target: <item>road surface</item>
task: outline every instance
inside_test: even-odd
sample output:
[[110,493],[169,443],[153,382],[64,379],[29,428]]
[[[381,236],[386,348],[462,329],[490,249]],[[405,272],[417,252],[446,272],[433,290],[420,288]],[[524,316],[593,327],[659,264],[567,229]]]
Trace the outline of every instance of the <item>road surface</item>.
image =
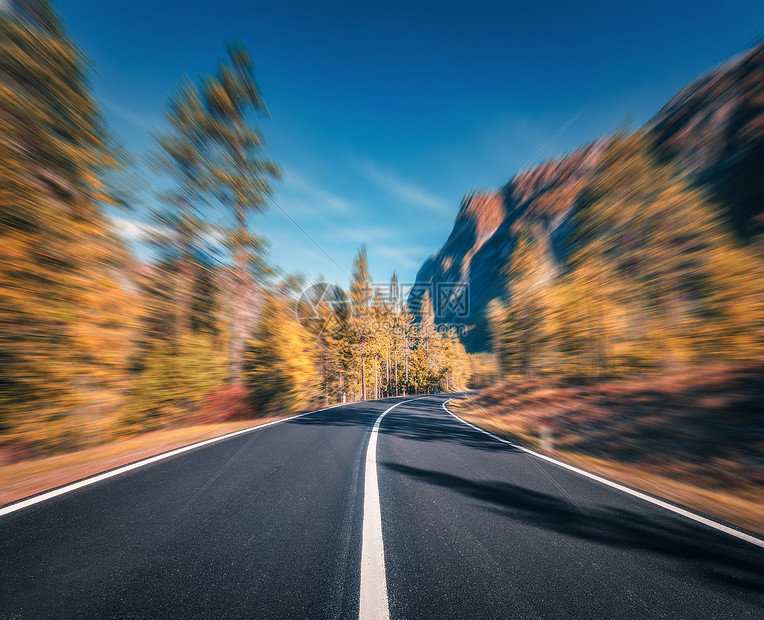
[[455,419],[442,408],[447,395],[413,399],[402,398],[356,403],[310,414],[196,448],[0,515],[0,618],[358,618],[514,618],[764,618],[764,549],[501,443]]

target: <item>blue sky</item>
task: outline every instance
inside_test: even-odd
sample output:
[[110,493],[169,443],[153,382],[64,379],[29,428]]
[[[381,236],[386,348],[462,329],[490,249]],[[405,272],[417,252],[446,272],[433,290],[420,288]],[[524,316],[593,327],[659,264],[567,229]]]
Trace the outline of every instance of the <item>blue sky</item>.
[[[346,284],[352,258],[362,241],[367,243],[373,278],[386,281],[395,269],[401,281],[412,281],[420,264],[446,240],[463,195],[474,188],[499,188],[580,110],[584,111],[544,153],[541,159],[567,152],[624,123],[643,124],[681,87],[705,70],[754,44],[764,33],[764,3],[758,1],[706,2],[474,2],[345,2],[194,0],[110,0],[103,2],[60,0],[56,4],[69,30],[94,65],[93,86],[114,134],[137,155],[151,147],[150,128],[160,126],[163,106],[185,72],[194,79],[213,68],[229,40],[241,40],[251,52],[272,118],[262,122],[270,155],[282,166],[285,176],[273,198],[343,269],[338,268],[277,208],[251,218],[252,229],[270,239],[272,261],[287,271],[298,271]],[[119,217],[140,222],[146,208]]]

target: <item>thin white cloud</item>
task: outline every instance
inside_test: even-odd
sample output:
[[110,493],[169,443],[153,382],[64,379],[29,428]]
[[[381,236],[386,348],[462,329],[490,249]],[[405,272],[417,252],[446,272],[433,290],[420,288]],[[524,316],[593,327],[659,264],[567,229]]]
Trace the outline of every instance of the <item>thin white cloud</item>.
[[121,105],[107,99],[101,97],[101,102],[104,108],[108,111],[139,128],[149,132],[155,129],[156,125],[150,120]]
[[403,246],[379,245],[373,247],[373,252],[392,260],[403,267],[413,269],[419,268],[428,254],[428,249],[418,246]]
[[[162,236],[171,234],[170,229],[160,224],[148,223],[132,219],[119,216],[111,216],[112,225],[115,232],[125,239],[139,243],[145,243]],[[225,240],[225,232],[214,229],[204,232],[198,236],[201,242],[210,246],[221,246]]]
[[408,181],[402,179],[390,169],[384,169],[369,161],[356,162],[356,166],[365,178],[386,191],[395,198],[410,205],[416,206],[441,215],[453,215],[453,209],[444,199]]
[[345,227],[337,228],[335,233],[336,237],[354,243],[366,243],[370,245],[379,242],[392,240],[400,235],[399,231],[392,227],[374,226],[359,226],[353,227],[347,226]]
[[327,190],[311,181],[301,174],[290,168],[284,169],[284,179],[280,186],[282,190],[290,191],[308,199],[307,201],[314,207],[320,207],[327,208],[331,211],[336,213],[345,214],[352,212],[352,208],[349,202],[343,198]]
[[111,218],[114,229],[120,236],[131,241],[138,242],[145,242],[162,232],[162,228],[160,226],[139,221],[119,216],[112,216]]

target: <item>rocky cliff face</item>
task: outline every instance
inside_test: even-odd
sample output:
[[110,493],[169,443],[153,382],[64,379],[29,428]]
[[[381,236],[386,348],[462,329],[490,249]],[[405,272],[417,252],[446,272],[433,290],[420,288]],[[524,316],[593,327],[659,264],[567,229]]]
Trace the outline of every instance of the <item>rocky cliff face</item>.
[[[423,289],[431,290],[437,322],[469,326],[464,341],[469,351],[486,351],[491,345],[486,312],[490,300],[506,296],[506,268],[519,228],[529,227],[547,239],[553,251],[561,253],[571,227],[571,214],[581,193],[588,183],[607,144],[607,139],[600,139],[569,155],[553,159],[517,174],[500,190],[472,192],[464,198],[447,242],[422,265],[417,276],[417,285],[408,299],[414,308]],[[744,241],[764,232],[764,47],[764,43],[748,53],[728,61],[684,88],[648,123],[646,129],[662,157],[676,162],[721,205],[729,220]],[[438,293],[438,286],[450,291],[457,285],[466,285],[467,304],[456,304]]]
[[691,83],[676,95],[647,126],[664,156],[675,160],[689,173],[695,177],[697,183],[705,187],[726,211],[741,238],[745,240],[764,231],[764,42],[748,53],[732,59]]

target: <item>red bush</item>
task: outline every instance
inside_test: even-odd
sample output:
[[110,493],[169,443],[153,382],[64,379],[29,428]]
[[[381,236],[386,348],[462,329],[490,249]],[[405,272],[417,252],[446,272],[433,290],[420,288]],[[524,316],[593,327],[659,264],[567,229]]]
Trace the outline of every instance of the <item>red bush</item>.
[[257,417],[257,411],[253,404],[251,395],[247,389],[239,385],[226,385],[219,388],[206,397],[196,417],[197,423],[220,423]]

